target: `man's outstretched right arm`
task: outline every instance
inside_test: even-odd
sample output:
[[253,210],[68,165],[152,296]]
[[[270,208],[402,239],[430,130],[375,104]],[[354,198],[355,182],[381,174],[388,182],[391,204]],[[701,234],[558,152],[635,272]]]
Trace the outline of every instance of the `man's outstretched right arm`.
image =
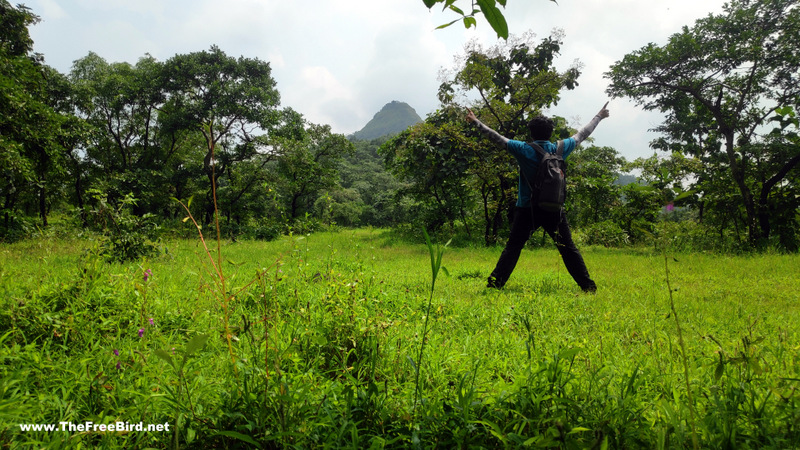
[[477,118],[472,111],[468,109],[468,113],[466,118],[468,122],[470,122],[474,124],[484,136],[494,143],[497,146],[506,150],[509,139],[501,135],[494,130],[484,124],[479,120]]

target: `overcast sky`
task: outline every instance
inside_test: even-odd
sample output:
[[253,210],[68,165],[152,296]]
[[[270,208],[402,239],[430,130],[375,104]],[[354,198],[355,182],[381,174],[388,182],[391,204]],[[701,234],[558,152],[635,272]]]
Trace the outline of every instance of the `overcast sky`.
[[[31,0],[23,1],[43,20],[31,29],[35,51],[43,53],[47,64],[66,74],[73,62],[93,51],[109,62],[135,62],[147,53],[164,62],[175,54],[206,50],[217,44],[228,56],[256,58],[270,62],[283,106],[292,107],[314,123],[330,124],[335,132],[349,134],[362,128],[383,105],[395,99],[410,104],[422,118],[438,107],[437,94],[439,70],[453,68],[455,55],[462,53],[464,44],[474,38],[487,47],[498,42],[495,33],[481,17],[477,29],[466,30],[459,24],[437,31],[435,27],[456,18],[452,13],[425,9],[422,0]],[[547,37],[555,26],[565,31],[564,45],[555,65],[564,70],[578,59],[584,66],[577,90],[564,92],[560,103],[548,112],[568,118],[572,126],[579,126],[592,117],[606,100],[604,72],[623,56],[651,42],[663,45],[670,35],[710,13],[720,13],[724,0],[560,0],[558,4],[545,0],[509,0],[505,13],[512,35],[533,30],[539,39]],[[646,131],[660,122],[660,115],[640,111],[629,100],[614,99],[609,106],[611,117],[602,122],[593,135],[597,145],[612,146],[628,159],[654,154],[647,144],[656,136]],[[456,4],[466,8],[467,0],[459,0]]]

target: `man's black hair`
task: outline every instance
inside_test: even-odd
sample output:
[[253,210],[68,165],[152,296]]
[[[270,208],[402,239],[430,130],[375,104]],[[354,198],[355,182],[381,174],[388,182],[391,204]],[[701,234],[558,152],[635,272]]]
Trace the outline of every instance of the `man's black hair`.
[[550,141],[555,125],[554,121],[550,118],[542,116],[537,116],[530,120],[528,124],[528,129],[532,140],[539,140]]

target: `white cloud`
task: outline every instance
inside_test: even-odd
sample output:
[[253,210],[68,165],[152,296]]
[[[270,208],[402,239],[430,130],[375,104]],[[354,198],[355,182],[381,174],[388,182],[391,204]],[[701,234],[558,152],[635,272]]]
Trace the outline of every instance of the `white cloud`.
[[[89,51],[93,51],[110,62],[125,61],[134,63],[152,48],[157,47],[157,42],[150,39],[149,35],[145,31],[126,21],[115,19],[107,22],[95,23],[88,27],[78,30],[82,45],[87,49],[78,58],[86,55]],[[97,38],[101,35],[105,38]]]
[[67,13],[53,0],[37,0],[34,4],[34,12],[39,15],[46,17],[51,20],[57,20],[62,19],[67,17]]
[[302,113],[310,122],[329,124],[337,122],[344,123],[351,123],[357,101],[351,89],[336,78],[327,67],[319,66],[309,66],[301,69],[299,82],[288,89],[283,102],[286,106],[290,106]]
[[268,55],[266,61],[270,62],[270,66],[274,69],[282,69],[286,67],[286,63],[283,56],[280,52],[273,52]]
[[[160,12],[163,8],[164,2],[157,0],[77,0],[75,3],[83,9],[89,11],[99,11],[119,13],[122,12],[129,12],[142,13],[148,15]],[[63,3],[69,4],[73,2],[68,1]]]
[[318,66],[304,67],[301,72],[301,79],[304,90],[310,96],[324,101],[332,99],[352,99],[352,94],[349,89],[342,84],[326,67]]

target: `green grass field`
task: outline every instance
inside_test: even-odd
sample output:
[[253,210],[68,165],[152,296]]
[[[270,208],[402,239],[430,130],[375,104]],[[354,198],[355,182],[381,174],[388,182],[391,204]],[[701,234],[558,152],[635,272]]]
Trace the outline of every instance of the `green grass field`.
[[[285,237],[273,242],[222,242],[224,289],[199,240],[162,242],[163,256],[131,264],[109,264],[92,254],[93,242],[38,239],[0,246],[0,448],[454,448],[556,447],[571,448],[800,448],[800,293],[800,256],[773,254],[742,256],[661,253],[645,250],[582,249],[588,267],[599,288],[596,295],[583,294],[568,275],[555,249],[526,250],[504,291],[486,290],[485,283],[501,248],[446,248],[432,297],[430,250],[424,243],[406,244],[377,229]],[[23,431],[21,425],[75,426],[87,423],[169,424],[169,431],[105,430]]]

